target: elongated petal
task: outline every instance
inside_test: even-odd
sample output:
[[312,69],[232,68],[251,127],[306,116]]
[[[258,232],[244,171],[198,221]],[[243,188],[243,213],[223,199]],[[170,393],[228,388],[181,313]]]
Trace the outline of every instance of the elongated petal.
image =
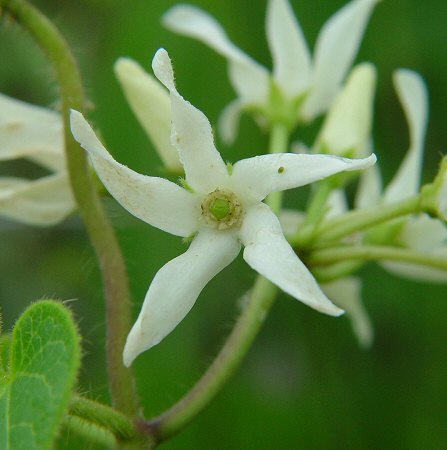
[[252,268],[290,295],[318,311],[335,316],[341,315],[343,311],[330,302],[319,287],[315,279],[303,263],[299,259],[283,235],[279,221],[267,205],[261,203],[254,206],[247,211],[240,232],[240,239],[245,247],[243,257]]
[[357,191],[354,203],[355,209],[361,209],[377,205],[382,201],[382,181],[379,167],[376,165],[367,169],[361,174]]
[[50,226],[59,223],[75,210],[76,206],[70,187],[67,173],[62,172],[32,181],[22,179],[12,178],[0,178],[0,215],[29,225],[46,226]]
[[404,226],[399,234],[399,244],[409,248],[424,252],[430,253],[435,251],[447,244],[447,227],[440,220],[432,218],[425,214],[413,215],[406,220]]
[[265,198],[270,192],[279,191],[302,186],[322,179],[340,172],[364,169],[374,164],[376,160],[375,154],[363,159],[350,159],[329,155],[312,155],[285,153],[263,155],[241,160],[234,165],[232,179],[235,192],[248,202],[258,202]]
[[167,168],[175,172],[181,172],[183,171],[177,150],[172,145],[170,141],[171,125],[171,108],[169,95],[166,91],[154,77],[143,70],[139,64],[128,58],[120,58],[115,64],[114,68],[117,77],[123,89],[130,106],[142,126],[153,143],[160,157]]
[[342,215],[347,212],[349,208],[348,205],[345,191],[342,189],[337,189],[332,191],[328,198],[326,206],[328,210],[325,218],[331,218],[338,217]]
[[[416,216],[411,216],[405,223],[398,237],[398,243],[404,247],[418,251],[436,257],[447,258],[447,229],[443,223],[439,220],[430,218],[428,215],[423,214]],[[429,267],[422,265],[398,262],[392,261],[383,261],[381,265],[394,274],[412,280],[425,281],[439,283],[447,283],[447,271]]]
[[428,95],[426,87],[421,77],[413,71],[402,69],[395,72],[394,77],[394,84],[406,116],[409,128],[410,138],[410,147],[394,178],[387,187],[385,191],[384,198],[386,203],[398,201],[416,194],[419,189],[421,178],[421,171],[423,154],[424,142],[428,116]]
[[[425,265],[391,261],[382,261],[381,264],[386,270],[397,276],[413,281],[436,283],[447,283],[447,273],[445,270],[429,267]],[[447,259],[447,245],[446,245],[435,252],[430,254],[433,256]]]
[[343,89],[339,92],[325,119],[316,144],[316,152],[324,152],[341,156],[360,157],[366,156],[368,142],[370,138],[372,124],[373,102],[376,80],[376,70],[372,64],[364,63],[353,69]]
[[287,0],[270,0],[268,4],[266,29],[268,42],[273,59],[274,77],[279,85],[288,96],[295,97],[299,95],[309,87],[312,75],[311,58],[306,42],[301,29]]
[[139,316],[127,339],[123,356],[124,364],[128,367],[139,354],[157,344],[175,328],[191,309],[200,293],[205,286],[213,277],[234,260],[240,250],[240,245],[234,233],[219,232],[209,229],[204,229],[194,239],[187,251],[169,262],[160,269],[151,283]]
[[181,161],[184,168],[187,182],[192,188],[204,193],[210,192],[218,186],[223,184],[228,177],[226,166],[215,146],[211,126],[204,114],[184,99],[176,90],[172,66],[168,53],[163,49],[159,49],[153,58],[153,69],[156,76],[169,90],[171,94],[172,124],[172,142],[179,152]]
[[371,347],[374,336],[373,328],[369,317],[362,302],[361,295],[361,280],[356,277],[347,277],[328,283],[322,285],[323,290],[333,301],[336,305],[344,309],[347,315],[351,321],[353,330],[361,347],[367,349]]
[[59,114],[49,109],[29,104],[0,94],[0,161],[21,158],[29,158],[54,171],[65,169],[62,119]]
[[309,120],[325,111],[331,104],[340,86],[356,55],[369,18],[377,0],[354,0],[342,8],[327,21],[320,33],[316,43],[314,72],[314,89],[303,107],[304,116]]
[[190,5],[177,5],[170,9],[163,17],[163,24],[172,31],[197,39],[207,45],[226,58],[229,62],[229,66],[230,78],[234,87],[241,99],[245,103],[264,103],[267,99],[269,88],[269,78],[268,73],[264,67],[259,64],[238,48],[230,41],[221,25],[210,15],[200,9]]
[[239,123],[242,107],[243,106],[239,99],[236,99],[228,104],[221,113],[218,124],[218,128],[222,139],[227,145],[233,144],[236,138],[238,131],[239,127]]
[[99,141],[90,126],[79,112],[71,110],[71,128],[75,138],[90,155],[93,164],[98,175],[108,190],[125,209],[138,218],[160,229],[178,236],[189,236],[197,231],[200,209],[198,205],[196,196],[177,185],[171,182],[161,178],[142,175],[115,161]]

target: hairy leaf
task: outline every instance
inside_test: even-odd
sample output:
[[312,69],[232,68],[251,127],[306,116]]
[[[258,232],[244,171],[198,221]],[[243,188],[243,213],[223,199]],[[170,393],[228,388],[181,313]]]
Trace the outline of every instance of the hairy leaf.
[[[17,321],[11,336],[8,365],[4,360],[2,365],[5,372],[1,373],[0,396],[0,448],[6,450],[24,449],[29,450],[37,450],[50,449],[54,440],[70,399],[80,361],[80,350],[79,337],[70,311],[60,303],[48,299],[32,304]],[[3,350],[2,356],[6,354]]]

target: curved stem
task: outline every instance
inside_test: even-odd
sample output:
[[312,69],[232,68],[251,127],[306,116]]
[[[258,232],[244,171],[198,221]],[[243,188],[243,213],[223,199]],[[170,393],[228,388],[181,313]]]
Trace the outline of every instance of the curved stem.
[[138,430],[136,426],[131,419],[121,413],[110,407],[92,400],[82,397],[79,395],[74,395],[71,400],[68,411],[70,415],[78,417],[88,422],[93,423],[101,427],[106,429],[114,435],[119,440],[123,441],[136,439],[139,437]]
[[[202,410],[206,407],[221,389],[239,366],[263,324],[274,301],[278,290],[277,287],[261,276],[258,276],[252,290],[249,294],[243,310],[238,318],[232,331],[222,348],[206,372],[191,390],[181,399],[169,409],[153,419],[141,423],[142,428],[159,442],[163,441],[177,433],[184,427]],[[287,127],[280,123],[273,127],[270,139],[270,153],[278,153],[287,151],[289,133]],[[269,195],[266,202],[274,212],[278,212],[281,207],[282,197],[281,193],[276,192]]]
[[103,211],[93,182],[90,176],[85,153],[75,141],[70,131],[69,112],[71,108],[81,111],[85,110],[85,99],[80,74],[74,58],[66,42],[55,26],[40,12],[23,0],[0,0],[0,5],[25,29],[31,34],[37,44],[42,48],[51,64],[60,90],[64,128],[64,135],[67,163],[72,189],[89,236],[98,258],[105,287],[107,318],[107,350],[109,383],[112,402],[117,409],[130,415],[136,415],[138,411],[134,380],[131,371],[123,366],[121,356],[125,340],[131,324],[130,297],[127,274],[121,251],[113,229]]
[[352,211],[338,217],[325,221],[316,231],[313,237],[319,244],[324,242],[336,240],[340,239],[353,233],[402,216],[414,213],[420,212],[421,208],[421,197],[418,195],[394,204],[384,205],[380,205],[365,209]]
[[185,426],[211,401],[222,388],[238,367],[246,354],[262,325],[276,296],[277,288],[265,279],[259,276],[256,281],[252,292],[243,311],[239,317],[234,328],[219,353],[205,373],[192,389],[181,399],[168,410],[157,417],[143,424],[144,428],[160,442],[179,432]]
[[373,260],[379,260],[396,261],[417,264],[431,267],[437,269],[447,271],[447,259],[445,258],[420,252],[415,250],[385,246],[342,246],[325,249],[316,250],[311,253],[307,261],[313,265],[326,265],[344,261],[360,260],[364,261]]

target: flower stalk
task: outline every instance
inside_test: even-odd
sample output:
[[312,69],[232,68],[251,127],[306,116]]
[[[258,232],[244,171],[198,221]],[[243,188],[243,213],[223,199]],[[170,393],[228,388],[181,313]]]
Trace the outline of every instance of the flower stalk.
[[[258,276],[251,291],[247,295],[243,310],[238,318],[232,331],[218,354],[206,372],[189,392],[169,409],[158,416],[144,423],[144,427],[157,441],[161,442],[178,433],[200,413],[212,400],[223,387],[231,376],[237,370],[261,328],[277,295],[278,288],[262,276]],[[280,123],[272,127],[269,149],[271,153],[281,153],[287,151],[289,134],[287,127]],[[278,212],[281,208],[282,198],[281,192],[274,192],[268,196],[267,203],[274,212]]]
[[120,248],[112,227],[104,213],[93,181],[90,175],[85,154],[74,139],[70,131],[69,112],[71,108],[84,111],[86,103],[79,71],[75,60],[67,43],[55,26],[35,8],[23,0],[0,0],[0,8],[11,15],[24,29],[28,31],[35,41],[44,52],[50,62],[58,84],[61,103],[61,112],[64,125],[64,138],[67,163],[71,185],[88,234],[97,255],[102,272],[105,290],[107,317],[107,345],[108,371],[112,403],[119,410],[130,415],[136,415],[138,409],[133,377],[131,371],[123,366],[121,359],[122,349],[131,323],[130,304],[130,295],[126,270]]
[[302,241],[302,236],[307,237],[307,229],[303,227],[293,240],[292,245],[300,247],[310,245],[314,242],[318,245],[322,244],[326,245],[329,241],[335,241],[352,234],[369,228],[396,218],[421,212],[421,198],[419,194],[410,198],[394,203],[386,205],[379,205],[359,210],[354,210],[343,215],[326,221],[315,231],[312,237],[312,243],[306,240]]
[[313,251],[307,260],[309,264],[314,265],[322,266],[345,261],[352,261],[356,260],[367,261],[396,261],[424,265],[433,268],[447,271],[447,259],[443,257],[432,255],[415,250],[386,246],[373,246],[366,245],[362,246],[341,246],[318,250]]

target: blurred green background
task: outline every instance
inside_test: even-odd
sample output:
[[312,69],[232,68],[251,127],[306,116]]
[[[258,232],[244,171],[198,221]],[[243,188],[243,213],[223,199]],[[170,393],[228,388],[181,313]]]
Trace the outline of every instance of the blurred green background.
[[[438,449],[447,448],[447,311],[446,286],[429,285],[397,279],[371,263],[362,270],[364,300],[375,326],[376,338],[373,348],[365,353],[358,348],[346,317],[336,319],[324,316],[281,294],[263,330],[239,371],[207,410],[182,433],[161,447],[167,449]],[[158,158],[127,105],[111,69],[118,56],[131,56],[149,70],[152,56],[159,47],[166,47],[174,60],[179,90],[215,124],[221,110],[235,96],[227,80],[225,61],[204,46],[192,40],[171,34],[160,25],[160,17],[175,1],[40,0],[33,2],[58,24],[77,54],[93,109],[90,118],[96,123],[109,149],[118,160],[143,173],[157,173]],[[102,289],[95,259],[78,218],[72,218],[52,229],[37,229],[0,220],[0,303],[6,328],[11,328],[16,318],[32,300],[46,296],[69,300],[83,335],[84,365],[79,379],[80,390],[95,399],[108,401],[104,365],[104,322]],[[446,148],[447,74],[447,1],[390,0],[379,3],[369,25],[357,61],[372,61],[377,65],[379,77],[374,130],[375,146],[386,181],[391,178],[408,146],[407,128],[391,83],[392,70],[402,66],[418,70],[427,81],[432,102],[425,158],[425,181],[434,175],[439,158]],[[255,276],[240,257],[207,286],[187,319],[161,344],[138,358],[134,365],[146,416],[156,415],[182,395],[204,371],[230,328],[237,311],[237,300],[251,285]],[[0,28],[0,92],[40,105],[56,105],[58,93],[49,75],[48,64],[23,31],[4,20]],[[147,226],[132,217],[111,200],[105,204],[117,228],[126,258],[133,292],[135,317],[149,284],[158,268],[185,249],[179,239]],[[271,63],[264,32],[265,1],[229,0],[222,2],[199,0],[193,2],[215,15],[224,26],[235,43],[268,67]],[[291,1],[312,48],[322,23],[345,2],[337,0]],[[237,143],[229,148],[216,139],[225,159],[232,161],[266,151],[267,137],[260,134],[249,118],[244,118]],[[98,448],[63,434],[58,448]],[[287,197],[288,204],[304,204],[308,190],[304,189]],[[316,128],[300,129],[294,137],[310,142]],[[29,166],[13,169],[30,172]],[[3,165],[0,175],[11,168]]]

